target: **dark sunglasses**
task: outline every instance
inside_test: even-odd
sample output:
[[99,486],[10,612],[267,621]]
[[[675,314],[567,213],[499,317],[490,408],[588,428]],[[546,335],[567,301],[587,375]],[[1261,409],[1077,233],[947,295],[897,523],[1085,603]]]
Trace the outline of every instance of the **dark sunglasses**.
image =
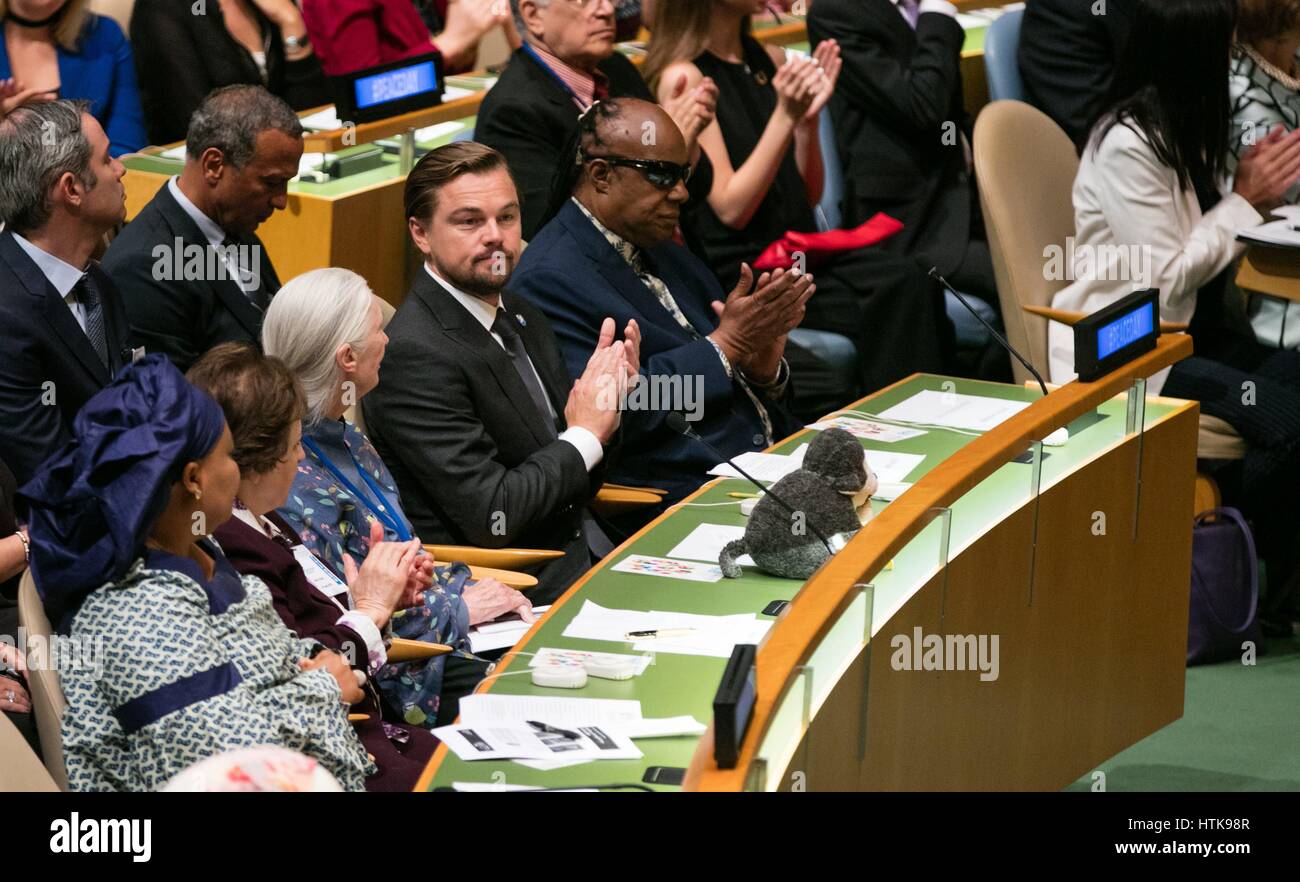
[[584,152],[582,155],[585,161],[602,160],[613,166],[621,166],[633,168],[640,172],[650,184],[661,190],[672,190],[679,182],[688,183],[693,173],[693,167],[688,164],[678,164],[665,161],[643,160],[617,156],[591,155]]

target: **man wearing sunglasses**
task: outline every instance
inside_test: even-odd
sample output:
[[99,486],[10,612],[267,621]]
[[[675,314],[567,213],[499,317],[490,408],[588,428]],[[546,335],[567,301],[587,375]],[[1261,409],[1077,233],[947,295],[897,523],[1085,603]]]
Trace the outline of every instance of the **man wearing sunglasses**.
[[[517,28],[524,41],[479,109],[475,138],[505,155],[518,185],[522,206],[522,235],[529,241],[540,227],[555,169],[564,163],[559,150],[573,134],[578,116],[598,100],[614,97],[632,97],[651,100],[652,95],[633,63],[615,51],[616,5],[612,0],[510,0]],[[713,120],[717,97],[716,84],[707,79],[688,92],[684,76],[672,99],[664,105],[686,136],[693,158],[700,156],[695,138]],[[692,185],[693,192],[707,193],[710,176],[706,162]]]
[[685,140],[669,114],[649,101],[625,99],[599,103],[580,120],[578,133],[568,146],[569,173],[558,183],[551,206],[553,216],[525,251],[511,283],[513,291],[536,304],[551,322],[570,371],[585,365],[609,315],[620,328],[634,321],[641,331],[641,379],[623,400],[623,443],[618,461],[610,464],[610,480],[663,488],[670,504],[697,488],[717,459],[705,446],[675,433],[665,424],[668,412],[682,412],[698,433],[729,456],[764,448],[798,428],[783,405],[791,372],[783,356],[788,332],[798,326],[815,288],[811,275],[765,274],[758,278],[746,268],[736,289],[727,296],[708,267],[673,240],[691,171]]

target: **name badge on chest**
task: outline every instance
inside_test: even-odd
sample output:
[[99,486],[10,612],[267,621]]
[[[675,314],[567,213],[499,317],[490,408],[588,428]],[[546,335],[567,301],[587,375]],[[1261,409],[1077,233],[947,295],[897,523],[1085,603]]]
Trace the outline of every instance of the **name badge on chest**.
[[328,596],[335,598],[344,595],[339,601],[346,606],[350,606],[349,600],[346,596],[348,591],[346,583],[327,567],[304,545],[296,545],[293,549],[294,556],[310,583],[316,588]]

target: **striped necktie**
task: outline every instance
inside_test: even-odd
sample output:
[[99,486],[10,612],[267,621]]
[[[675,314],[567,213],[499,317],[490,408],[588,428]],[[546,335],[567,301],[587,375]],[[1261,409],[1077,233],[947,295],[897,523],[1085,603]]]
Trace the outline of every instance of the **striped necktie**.
[[77,293],[77,299],[83,305],[85,312],[85,332],[99,359],[106,369],[112,372],[108,346],[102,301],[96,285],[89,273],[83,275],[74,288]]

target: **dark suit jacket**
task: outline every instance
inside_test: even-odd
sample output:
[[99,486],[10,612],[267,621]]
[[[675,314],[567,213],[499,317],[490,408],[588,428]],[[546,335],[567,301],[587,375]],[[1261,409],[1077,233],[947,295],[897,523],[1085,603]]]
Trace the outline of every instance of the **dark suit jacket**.
[[[603,318],[613,316],[620,331],[634,318],[643,332],[641,359],[644,402],[652,409],[630,408],[624,412],[618,461],[610,466],[610,480],[622,483],[653,486],[668,490],[667,502],[676,501],[700,486],[717,459],[706,447],[667,428],[667,412],[693,410],[703,417],[692,426],[715,447],[730,456],[763,448],[761,420],[746,393],[727,376],[714,346],[704,338],[718,323],[709,303],[727,297],[709,268],[687,250],[670,241],[646,251],[647,270],[665,282],[681,310],[700,335],[693,338],[674,318],[577,206],[569,202],[528,246],[512,279],[512,289],[538,306],[552,323],[571,374],[581,372],[595,347]],[[777,439],[792,433],[798,426],[777,402],[766,401]]]
[[[589,475],[575,446],[553,438],[506,352],[465,308],[421,267],[411,291],[386,329],[389,339],[377,388],[362,400],[368,435],[394,476],[404,510],[424,542],[562,550],[566,554],[539,572],[539,586],[528,594],[535,604],[551,601],[592,564],[582,526],[583,509],[600,486],[599,474]],[[514,294],[505,293],[501,305],[524,320],[520,335],[564,430],[563,411],[572,384],[547,321],[540,311]]]
[[8,230],[0,234],[0,324],[5,342],[0,347],[0,448],[20,487],[28,481],[40,463],[67,441],[74,416],[91,396],[108,384],[116,372],[131,361],[132,336],[120,294],[103,268],[93,262],[90,270],[103,302],[110,366],[105,368],[69,307]]
[[[219,279],[205,272],[202,280],[175,279],[175,242],[179,238],[186,253],[193,245],[203,250],[205,261],[216,266],[216,257],[196,223],[187,215],[164,184],[154,197],[111,243],[102,265],[121,290],[133,333],[149,352],[163,352],[184,372],[205,352],[222,341],[248,341],[258,344],[263,314],[227,272]],[[255,233],[235,237],[240,247],[257,248],[262,283],[272,295],[281,285],[264,247]],[[155,279],[155,266],[164,271],[172,278]],[[156,257],[154,251],[160,246],[166,247],[165,257]]]
[[286,61],[281,32],[253,5],[252,10],[264,36],[267,73],[266,83],[250,53],[228,32],[219,3],[208,5],[205,14],[193,14],[191,5],[170,0],[136,0],[130,23],[131,43],[150,144],[165,144],[185,139],[190,117],[207,94],[215,88],[235,84],[265,85],[272,93],[284,99],[296,111],[333,102],[332,91],[315,54],[296,61]]
[[903,222],[904,230],[885,244],[887,248],[918,254],[947,274],[959,266],[971,234],[973,189],[966,172],[961,133],[965,126],[959,59],[965,34],[956,20],[938,13],[921,14],[914,32],[890,0],[817,0],[808,13],[809,38],[813,46],[826,39],[838,40],[844,64],[830,106],[836,133],[836,143],[845,174],[844,227],[854,227],[881,211]]
[[1082,146],[1092,125],[1105,109],[1104,104],[1120,56],[1126,44],[1136,10],[1136,0],[1107,0],[1104,16],[1093,14],[1093,3],[1082,0],[1028,0],[1022,22],[1018,54],[1018,62],[1027,99],[1059,124],[1077,145]]
[[[213,534],[230,562],[241,575],[258,576],[270,590],[275,609],[287,628],[301,638],[317,640],[329,649],[356,660],[355,668],[366,671],[367,650],[363,639],[350,627],[337,625],[340,609],[308,580],[291,549],[267,537],[234,516]],[[354,724],[357,734],[379,767],[378,773],[367,778],[365,787],[372,791],[411,791],[437,744],[432,735],[422,728],[396,724],[406,735],[404,745],[387,737],[381,717],[381,709],[372,689],[366,689],[366,700],[352,709],[356,713],[369,714],[369,719]],[[266,515],[294,546],[302,543],[295,531],[275,513]]]
[[[496,86],[488,92],[478,112],[475,139],[504,153],[517,184],[522,202],[523,237],[529,241],[540,227],[550,199],[552,180],[558,168],[573,159],[560,154],[576,130],[580,113],[570,94],[551,72],[522,48],[515,51]],[[610,96],[655,100],[636,67],[618,52],[599,64],[599,69],[608,77]]]

